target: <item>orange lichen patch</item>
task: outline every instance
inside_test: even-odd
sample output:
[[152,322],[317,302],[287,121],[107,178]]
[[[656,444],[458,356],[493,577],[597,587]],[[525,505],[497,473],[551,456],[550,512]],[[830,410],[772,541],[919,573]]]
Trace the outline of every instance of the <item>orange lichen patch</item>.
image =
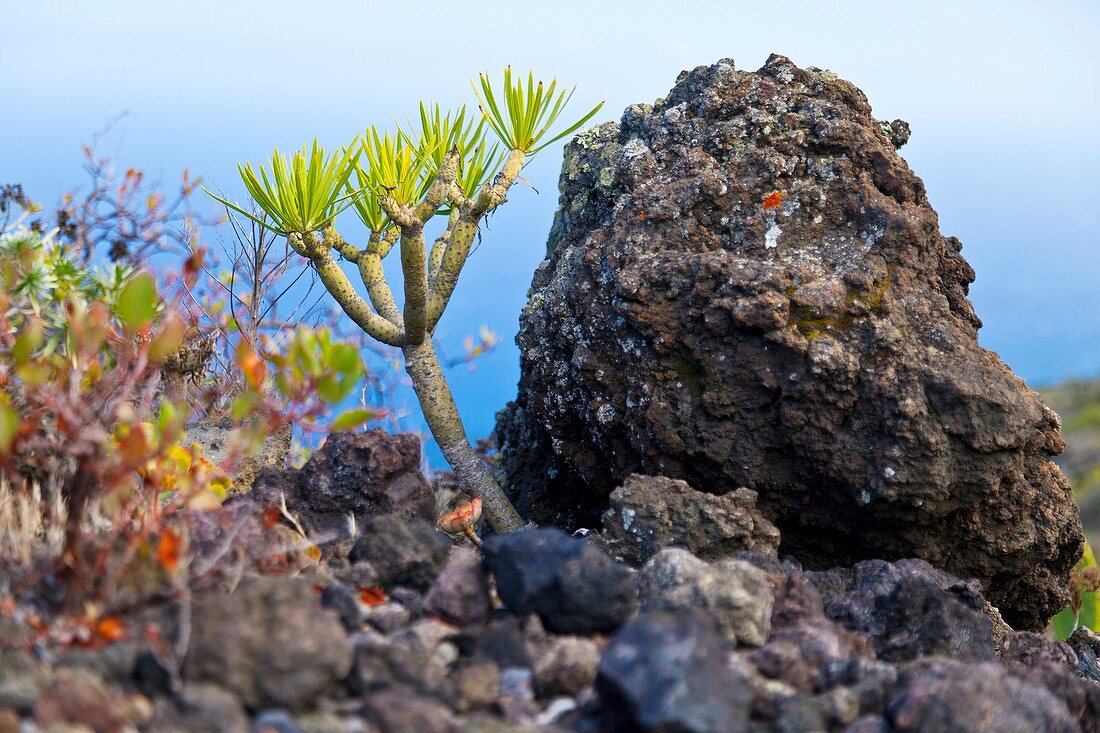
[[779,207],[782,203],[784,198],[784,192],[776,190],[766,195],[763,201],[763,207],[765,211],[772,210]]

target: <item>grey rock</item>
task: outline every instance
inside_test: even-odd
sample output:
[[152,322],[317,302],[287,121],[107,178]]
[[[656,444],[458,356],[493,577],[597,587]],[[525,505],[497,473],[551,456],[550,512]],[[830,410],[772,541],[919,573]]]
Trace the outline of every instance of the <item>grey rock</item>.
[[368,632],[357,634],[351,641],[355,661],[347,685],[355,693],[368,694],[378,690],[400,687],[433,694],[445,694],[448,690],[448,675],[452,664],[458,656],[457,648],[445,640],[457,632],[457,628],[432,619],[424,619],[389,636]]
[[501,691],[501,669],[491,660],[480,659],[471,661],[458,667],[453,673],[452,705],[457,712],[464,713],[489,707],[498,699]]
[[458,547],[454,550],[446,565],[429,590],[424,600],[422,610],[425,614],[438,616],[448,622],[458,626],[481,625],[487,622],[492,612],[492,602],[490,597],[488,581],[478,553],[470,549]]
[[183,669],[185,680],[218,684],[234,692],[250,710],[275,707],[295,711],[312,706],[319,695],[334,688],[350,669],[351,657],[341,623],[334,612],[321,607],[310,582],[304,578],[284,577],[248,577],[232,594],[206,594],[196,598],[192,611],[192,636]]
[[683,549],[672,548],[660,551],[638,572],[638,590],[643,611],[669,611],[680,609],[698,608],[710,615],[723,636],[742,645],[762,646],[768,638],[773,601],[773,592],[766,575],[754,566],[739,560],[723,560],[710,565]]
[[277,506],[284,498],[288,508],[310,535],[330,542],[347,539],[352,522],[359,527],[368,517],[393,514],[404,519],[419,518],[434,522],[434,497],[430,485],[420,472],[420,438],[411,434],[391,434],[379,428],[362,432],[341,431],[330,435],[323,446],[313,453],[302,469],[265,468],[257,474],[251,498],[263,504]]
[[393,689],[373,693],[366,698],[364,708],[365,716],[378,727],[380,733],[454,733],[459,730],[456,719],[443,703],[410,690]]
[[1060,700],[1040,686],[1023,681],[1009,674],[1002,666],[992,663],[967,664],[949,659],[930,659],[903,667],[899,693],[890,703],[886,716],[895,729],[920,733],[985,733],[992,730],[1001,733],[1074,733],[1080,730],[1079,723]]
[[872,638],[879,658],[889,661],[906,661],[933,654],[969,660],[993,659],[994,655],[993,629],[991,620],[984,611],[985,601],[974,581],[963,581],[933,568],[922,560],[903,560],[898,562],[866,561],[854,567],[852,584],[848,592],[832,598],[826,605],[826,614],[848,629],[866,634]]
[[573,636],[555,636],[549,638],[534,655],[533,670],[534,689],[539,698],[547,699],[559,696],[573,696],[594,682],[602,652],[594,640]]
[[1013,628],[1038,631],[1068,602],[1068,575],[1083,551],[1080,517],[1067,481],[1049,459],[1063,449],[1056,415],[977,338],[980,322],[966,296],[974,274],[956,238],[943,235],[922,183],[894,148],[905,138],[902,124],[879,125],[863,92],[834,74],[800,67],[775,54],[756,72],[740,72],[728,61],[691,70],[657,104],[628,107],[621,120],[582,132],[566,147],[560,182],[560,206],[520,324],[521,375],[517,400],[498,417],[497,439],[509,489],[521,513],[537,522],[591,528],[609,505],[609,495],[631,472],[667,476],[716,493],[743,486],[758,492],[757,506],[783,533],[784,550],[813,570],[875,558],[920,557],[961,577],[976,578]]
[[283,710],[266,710],[258,713],[252,721],[251,733],[304,733],[297,721],[290,714]]
[[430,524],[422,519],[405,520],[392,515],[370,516],[360,527],[360,533],[348,557],[352,563],[369,562],[376,572],[379,584],[386,589],[396,585],[403,585],[421,591],[427,590],[447,561],[452,546],[450,541]]
[[1074,631],[1068,640],[1068,644],[1073,649],[1078,661],[1077,671],[1081,676],[1099,683],[1100,681],[1100,636],[1087,628],[1081,627]]
[[628,617],[636,605],[631,571],[624,565],[616,562],[585,540],[568,536],[555,528],[523,530],[490,538],[484,545],[485,564],[495,578],[497,591],[504,604],[516,614],[537,613],[547,629],[561,633],[584,634],[614,630]]
[[783,681],[796,690],[807,693],[815,692],[820,686],[825,671],[831,663],[862,657],[874,657],[873,647],[863,638],[849,632],[823,617],[813,617],[786,626],[772,634],[765,646],[750,653],[749,658],[757,669],[767,677]]
[[1014,662],[1027,666],[1037,666],[1044,663],[1051,663],[1069,670],[1077,670],[1079,661],[1074,649],[1066,642],[1055,641],[1044,635],[1031,632],[1017,632],[1006,637],[1000,657],[1004,663]]
[[155,717],[149,729],[158,733],[246,733],[249,729],[248,718],[238,698],[228,691],[216,685],[199,683],[185,685],[180,698],[175,701],[165,697],[158,698],[155,707]]
[[53,672],[47,665],[38,662],[18,648],[0,648],[0,708],[8,708],[25,711],[29,710],[37,697],[52,682]]
[[704,560],[728,557],[739,551],[755,550],[775,557],[780,539],[779,532],[756,508],[756,492],[742,488],[718,496],[695,490],[684,481],[656,476],[631,475],[609,495],[610,506],[602,518],[605,540],[630,563],[642,564],[664,547],[682,546]]
[[718,633],[709,617],[696,612],[683,611],[676,613],[643,613],[626,625],[615,636],[600,662],[596,685],[607,730],[635,730],[645,732],[682,731],[686,733],[739,733],[747,730],[752,696],[751,690],[742,685],[726,663],[727,643]]

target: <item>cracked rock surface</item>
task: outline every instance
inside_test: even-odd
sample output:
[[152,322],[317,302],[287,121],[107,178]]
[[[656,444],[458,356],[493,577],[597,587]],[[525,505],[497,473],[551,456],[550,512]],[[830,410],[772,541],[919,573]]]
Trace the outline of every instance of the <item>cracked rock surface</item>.
[[783,56],[772,56],[758,72],[741,72],[729,60],[683,73],[665,99],[626,108],[622,118],[584,132],[567,146],[560,183],[560,207],[517,336],[523,359],[518,397],[499,417],[497,432],[510,491],[521,512],[535,521],[572,528],[597,526],[612,491],[633,473],[683,479],[694,489],[720,496],[741,487],[757,492],[756,508],[782,532],[783,551],[810,568],[913,556],[979,583],[1014,628],[1038,629],[1068,601],[1067,578],[1083,546],[1080,520],[1066,480],[1050,459],[1063,448],[1056,415],[992,353],[978,346],[979,321],[966,295],[974,275],[956,238],[943,235],[922,183],[896,151],[909,138],[908,124],[877,122],[862,91],[828,71],[799,68]]

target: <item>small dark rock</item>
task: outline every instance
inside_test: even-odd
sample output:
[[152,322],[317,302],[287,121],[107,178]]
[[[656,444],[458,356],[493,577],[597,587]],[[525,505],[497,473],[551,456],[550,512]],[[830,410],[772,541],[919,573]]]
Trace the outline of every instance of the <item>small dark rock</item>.
[[682,731],[693,733],[739,733],[747,730],[752,697],[751,691],[740,684],[726,662],[728,643],[718,633],[712,621],[698,612],[683,611],[676,613],[641,614],[617,633],[600,662],[596,682],[607,730],[624,730],[649,732]]
[[377,690],[400,687],[436,694],[447,690],[449,666],[458,656],[457,648],[444,641],[456,631],[455,627],[427,618],[389,636],[368,632],[361,633],[352,638],[354,665],[347,681],[348,688],[358,694],[368,694]]
[[1068,638],[1068,643],[1075,653],[1078,661],[1077,673],[1084,677],[1100,683],[1100,641],[1100,636],[1085,627],[1080,627]]
[[969,660],[994,658],[992,621],[983,611],[985,602],[973,581],[964,582],[932,567],[922,560],[904,560],[893,563],[875,560],[855,565],[850,591],[831,599],[826,605],[827,615],[845,627],[872,636],[879,658],[889,661],[908,661],[924,656],[939,655]]
[[488,581],[478,554],[474,551],[466,548],[457,548],[454,552],[426,595],[422,608],[423,613],[438,616],[448,622],[458,626],[481,625],[487,622],[492,612],[492,602],[490,597]]
[[966,664],[958,661],[940,658],[915,662],[903,668],[899,692],[888,706],[887,717],[895,729],[917,733],[986,733],[993,730],[1002,733],[1075,733],[1081,729],[1064,703],[1041,686],[1022,681],[996,663]]
[[801,620],[775,632],[764,647],[749,654],[749,658],[761,673],[770,678],[782,680],[796,689],[809,693],[817,691],[823,670],[831,663],[860,656],[873,656],[873,651],[867,640],[852,633],[823,617],[814,617]]
[[1001,654],[1002,662],[1015,662],[1028,666],[1036,666],[1043,663],[1051,663],[1069,670],[1076,670],[1078,666],[1078,658],[1072,647],[1065,642],[1054,641],[1043,635],[1032,632],[1017,632],[1006,637]]
[[784,576],[774,585],[774,600],[771,617],[771,627],[777,630],[805,618],[824,615],[824,603],[820,592],[804,573],[796,572]]
[[354,632],[360,630],[362,623],[362,612],[359,595],[356,591],[341,583],[331,583],[322,590],[320,601],[322,606],[333,610],[337,613],[344,628],[349,632]]
[[519,619],[512,615],[507,615],[491,621],[479,634],[476,641],[476,653],[497,663],[501,668],[530,666],[523,633]]
[[434,496],[420,469],[420,438],[411,434],[391,434],[379,428],[362,432],[345,431],[333,433],[300,470],[265,468],[256,477],[252,497],[260,503],[277,506],[284,497],[287,507],[310,534],[336,541],[348,537],[350,515],[359,527],[368,517],[392,514],[405,518],[434,519]]
[[491,538],[484,545],[485,564],[495,577],[498,595],[508,608],[518,614],[537,613],[547,628],[558,633],[584,634],[609,631],[618,627],[634,609],[636,602],[630,570],[584,540],[567,536],[558,529],[523,529]]
[[446,562],[452,545],[450,541],[425,520],[419,518],[407,520],[391,515],[369,517],[361,526],[361,532],[349,555],[349,560],[353,563],[368,561],[377,572],[380,585],[385,588],[396,585],[404,585],[420,591],[427,590]]

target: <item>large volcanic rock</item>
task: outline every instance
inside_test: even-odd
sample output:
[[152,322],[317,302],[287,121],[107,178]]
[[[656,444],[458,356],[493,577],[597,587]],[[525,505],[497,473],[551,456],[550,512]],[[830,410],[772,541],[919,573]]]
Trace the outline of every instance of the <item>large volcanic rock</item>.
[[595,526],[610,492],[631,472],[685,478],[694,488],[722,494],[739,485],[758,492],[760,508],[782,531],[783,549],[814,568],[872,558],[920,557],[964,577],[978,578],[1011,624],[1036,629],[1068,601],[1066,578],[1082,549],[1081,523],[1065,479],[1049,458],[1062,450],[1057,417],[992,353],[977,345],[979,322],[966,296],[974,275],[955,238],[942,236],[922,183],[895,150],[909,137],[907,124],[877,122],[862,92],[829,72],[800,68],[775,55],[756,73],[737,72],[729,60],[683,74],[666,100],[628,107],[622,119],[580,134],[567,148],[561,180],[561,205],[517,337],[523,356],[519,397],[501,416],[498,432],[511,491],[523,514],[542,522]]

